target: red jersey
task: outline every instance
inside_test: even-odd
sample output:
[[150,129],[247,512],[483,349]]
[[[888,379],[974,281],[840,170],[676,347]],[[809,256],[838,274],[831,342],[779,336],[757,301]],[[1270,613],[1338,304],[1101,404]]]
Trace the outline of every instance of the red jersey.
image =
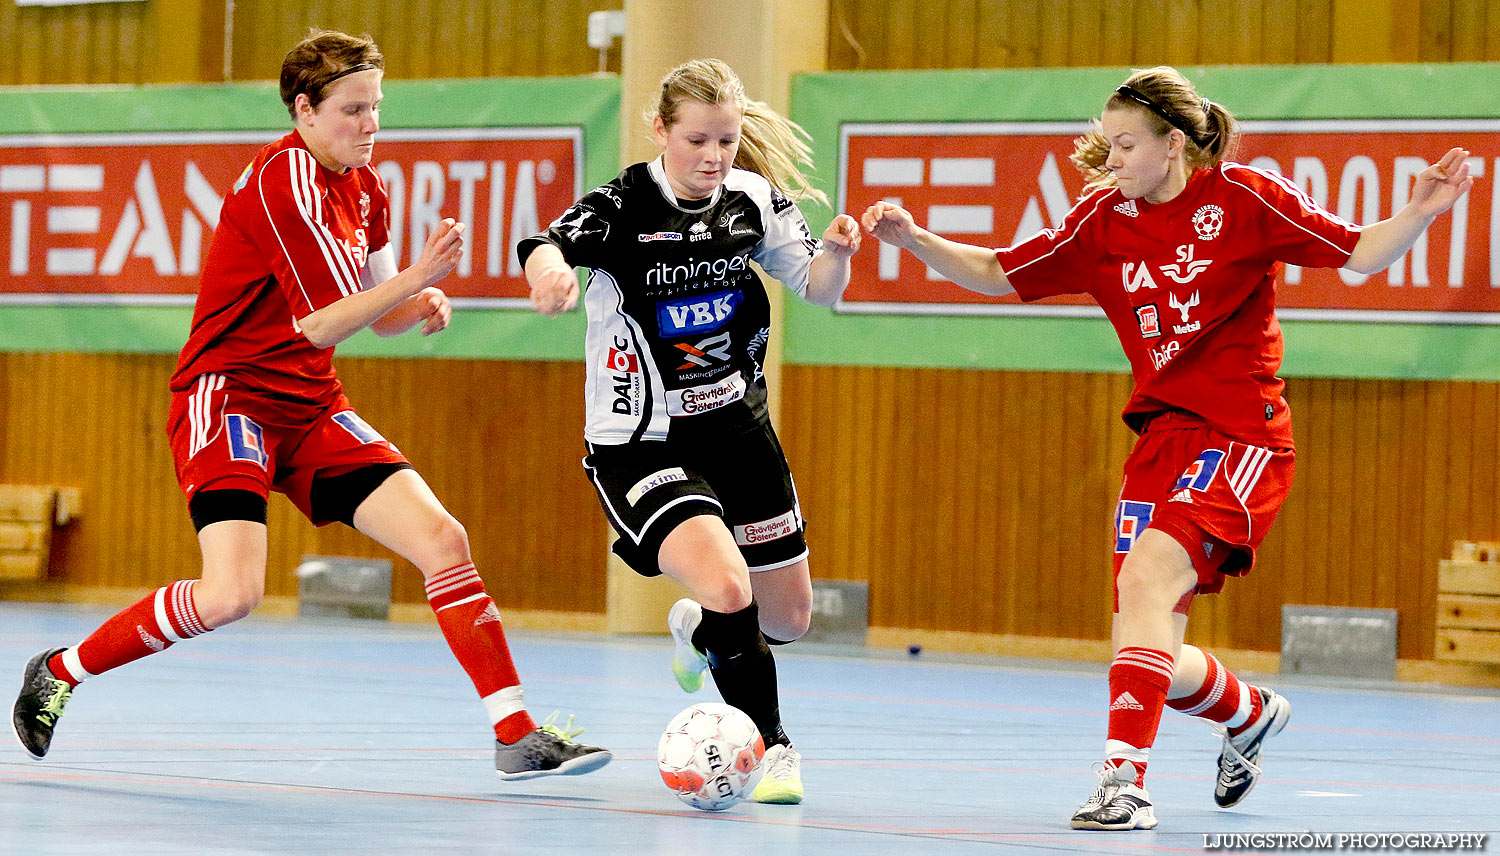
[[1179,196],[1159,205],[1125,198],[1115,187],[1096,190],[1073,207],[1058,230],[1048,229],[996,255],[1020,298],[1029,301],[1057,294],[1086,293],[1095,299],[1115,328],[1132,368],[1135,386],[1123,416],[1138,431],[1146,414],[1175,408],[1196,414],[1221,433],[1253,445],[1290,448],[1293,444],[1290,419],[1279,372],[1284,344],[1274,307],[1280,262],[1313,267],[1344,266],[1359,238],[1360,228],[1327,212],[1282,176],[1234,163],[1196,170]]
[[296,320],[361,289],[360,273],[369,254],[388,244],[388,202],[382,180],[369,165],[339,174],[319,165],[296,131],[263,148],[243,172],[224,201],[201,279],[191,332],[169,386],[175,392],[186,391],[200,374],[216,373],[289,404],[324,405],[342,389],[332,369],[333,348],[317,348],[301,333]]

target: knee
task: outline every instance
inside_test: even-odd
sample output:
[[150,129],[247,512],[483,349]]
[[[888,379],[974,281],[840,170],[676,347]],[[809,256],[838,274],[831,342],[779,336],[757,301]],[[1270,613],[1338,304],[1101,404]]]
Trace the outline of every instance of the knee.
[[464,526],[452,515],[444,513],[435,517],[428,525],[429,529],[424,539],[426,557],[419,564],[426,573],[435,573],[469,561],[471,556],[468,535]]
[[223,626],[248,616],[260,603],[264,596],[264,580],[258,577],[239,581],[229,585],[214,586],[203,580],[194,587],[193,594],[194,606],[203,625],[211,629]]
[[727,572],[715,575],[713,579],[704,585],[702,591],[696,592],[703,606],[714,611],[728,614],[738,612],[749,607],[753,597],[747,574]]
[[1183,593],[1175,590],[1176,579],[1164,569],[1147,560],[1138,560],[1128,555],[1116,579],[1116,584],[1121,612],[1134,612],[1159,609],[1170,610]]
[[763,607],[760,613],[760,622],[763,632],[766,636],[779,642],[791,642],[801,638],[810,629],[811,615],[811,602],[795,604],[788,607],[781,607],[773,614]]

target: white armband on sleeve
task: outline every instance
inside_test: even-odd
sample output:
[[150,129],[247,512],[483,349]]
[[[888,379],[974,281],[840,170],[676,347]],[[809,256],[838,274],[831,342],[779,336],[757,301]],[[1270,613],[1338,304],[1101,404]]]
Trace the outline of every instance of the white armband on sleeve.
[[382,283],[394,277],[398,272],[397,262],[392,244],[388,244],[377,251],[370,253],[361,277],[362,287],[366,289]]

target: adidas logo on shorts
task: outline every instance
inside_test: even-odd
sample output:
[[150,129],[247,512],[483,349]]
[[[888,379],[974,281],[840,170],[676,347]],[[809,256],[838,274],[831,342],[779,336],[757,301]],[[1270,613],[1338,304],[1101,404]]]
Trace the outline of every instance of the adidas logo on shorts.
[[1109,709],[1112,711],[1117,709],[1144,710],[1144,706],[1137,701],[1128,691],[1126,691],[1117,696],[1112,703]]
[[1189,489],[1184,488],[1172,496],[1169,500],[1169,502],[1183,502],[1191,504],[1193,501]]

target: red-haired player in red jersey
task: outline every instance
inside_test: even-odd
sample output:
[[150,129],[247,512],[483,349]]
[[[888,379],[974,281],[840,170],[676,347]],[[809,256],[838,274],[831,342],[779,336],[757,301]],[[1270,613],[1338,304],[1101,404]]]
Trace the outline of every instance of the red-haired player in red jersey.
[[204,269],[190,335],[170,384],[173,395],[167,428],[179,478],[204,557],[201,579],[173,582],[113,617],[77,646],[42,651],[28,663],[12,719],[16,734],[33,758],[45,756],[63,705],[80,682],[246,616],[263,597],[267,552],[266,510],[269,490],[281,491],[316,525],[339,521],[366,534],[419,567],[444,637],[473,682],[494,725],[497,774],[504,780],[589,772],[609,762],[610,752],[571,741],[572,735],[550,724],[538,727],[527,711],[496,608],[474,566],[465,529],[447,511],[397,448],[354,413],[331,366],[334,346],[366,327],[390,337],[420,325],[424,335],[442,331],[450,321],[450,301],[435,285],[456,267],[462,252],[463,225],[446,219],[430,234],[416,262],[399,273],[388,235],[388,194],[370,163],[382,94],[383,58],[372,40],[327,31],[312,33],[285,56],[280,93],[296,126],[291,133],[261,150],[227,195]]
[[1126,464],[1116,515],[1114,647],[1106,753],[1098,787],[1071,819],[1074,829],[1149,829],[1157,822],[1142,779],[1164,705],[1207,720],[1225,731],[1214,797],[1222,808],[1238,804],[1255,784],[1262,741],[1282,730],[1291,713],[1286,698],[1239,680],[1211,655],[1182,641],[1193,594],[1218,592],[1226,577],[1245,573],[1290,488],[1294,459],[1292,429],[1280,377],[1283,340],[1273,309],[1279,263],[1340,268],[1371,274],[1389,266],[1472,185],[1464,149],[1453,149],[1417,177],[1409,204],[1390,219],[1362,228],[1337,219],[1279,175],[1226,161],[1238,135],[1233,117],[1221,106],[1202,98],[1177,70],[1160,67],[1136,72],[1110,96],[1095,130],[1077,141],[1074,161],[1090,180],[1084,196],[1060,225],[1000,251],[950,242],[914,225],[909,212],[883,201],[863,212],[863,227],[881,240],[906,249],[963,288],[990,295],[1016,293],[1024,300],[1080,291],[1093,296],[1114,326],[1132,367],[1135,385],[1123,418],[1140,436]]

